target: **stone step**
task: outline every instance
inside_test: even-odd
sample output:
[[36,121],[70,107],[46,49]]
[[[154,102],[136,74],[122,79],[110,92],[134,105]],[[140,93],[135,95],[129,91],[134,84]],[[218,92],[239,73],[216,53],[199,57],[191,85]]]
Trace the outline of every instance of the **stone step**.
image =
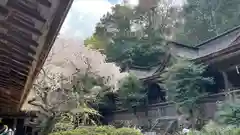
[[172,117],[166,116],[168,117],[162,117],[156,120],[156,122],[159,122],[155,124],[154,127],[152,127],[151,131],[156,131],[154,132],[162,134],[164,133],[168,130],[172,130],[171,131],[175,129],[172,129],[174,125],[171,124],[174,124],[175,121],[176,123],[177,117]]

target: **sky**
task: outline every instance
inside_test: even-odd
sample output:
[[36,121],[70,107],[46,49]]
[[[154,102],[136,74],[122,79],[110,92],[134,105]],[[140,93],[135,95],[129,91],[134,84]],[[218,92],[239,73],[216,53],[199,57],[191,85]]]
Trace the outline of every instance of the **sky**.
[[[83,40],[88,37],[91,36],[94,31],[95,26],[99,21],[102,16],[108,12],[111,11],[111,7],[118,3],[121,3],[122,0],[74,0],[73,4],[66,18],[60,33],[62,35],[65,37],[72,37],[70,38],[76,37],[81,40]],[[138,0],[129,0],[130,4],[134,5],[138,3]]]

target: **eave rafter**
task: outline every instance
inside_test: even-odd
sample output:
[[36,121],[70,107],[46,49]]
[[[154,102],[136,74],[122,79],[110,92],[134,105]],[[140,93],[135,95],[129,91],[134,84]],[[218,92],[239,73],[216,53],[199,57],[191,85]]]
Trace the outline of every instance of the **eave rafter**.
[[51,6],[51,3],[47,3],[49,0],[45,0],[41,2],[33,2],[26,0],[8,0],[5,6],[0,4],[0,18],[1,16],[0,25],[0,85],[0,110],[2,106],[9,108],[17,108],[21,99],[22,92],[25,86],[29,72],[32,66],[32,62],[36,60],[34,57],[36,53],[39,44],[36,39],[42,35],[42,32],[35,27],[36,20],[42,23],[46,23],[46,19],[41,16],[38,10],[39,3],[46,5]]
[[44,0],[12,0],[2,1],[0,0],[0,113],[7,108],[11,110],[19,110],[25,100],[30,88],[31,88],[33,81],[41,68],[52,45],[67,13],[73,1],[74,0],[58,0],[54,1]]

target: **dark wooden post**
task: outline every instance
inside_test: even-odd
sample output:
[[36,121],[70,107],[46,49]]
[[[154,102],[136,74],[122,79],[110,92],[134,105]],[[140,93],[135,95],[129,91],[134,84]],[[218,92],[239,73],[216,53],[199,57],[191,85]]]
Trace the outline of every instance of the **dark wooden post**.
[[24,135],[25,133],[24,123],[24,119],[18,119],[17,122],[16,131],[15,135]]
[[227,73],[224,71],[220,72],[222,73],[224,81],[225,90],[228,90],[229,88],[229,83]]
[[230,87],[227,73],[224,71],[220,72],[222,73],[224,81],[225,91],[228,92],[227,94],[226,95],[228,99],[229,97],[229,100],[233,100],[232,95],[230,92],[229,94],[230,90]]

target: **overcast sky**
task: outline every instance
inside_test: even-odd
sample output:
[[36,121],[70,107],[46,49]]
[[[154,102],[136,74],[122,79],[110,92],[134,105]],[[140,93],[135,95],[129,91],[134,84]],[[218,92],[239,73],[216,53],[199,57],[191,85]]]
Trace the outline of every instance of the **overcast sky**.
[[[74,0],[73,4],[62,27],[61,34],[62,35],[70,37],[78,37],[78,39],[83,40],[88,37],[93,33],[96,23],[99,22],[100,18],[106,13],[109,11],[111,11],[111,7],[115,4],[119,3],[123,0]],[[132,4],[136,4],[139,0],[130,0],[128,1]]]

